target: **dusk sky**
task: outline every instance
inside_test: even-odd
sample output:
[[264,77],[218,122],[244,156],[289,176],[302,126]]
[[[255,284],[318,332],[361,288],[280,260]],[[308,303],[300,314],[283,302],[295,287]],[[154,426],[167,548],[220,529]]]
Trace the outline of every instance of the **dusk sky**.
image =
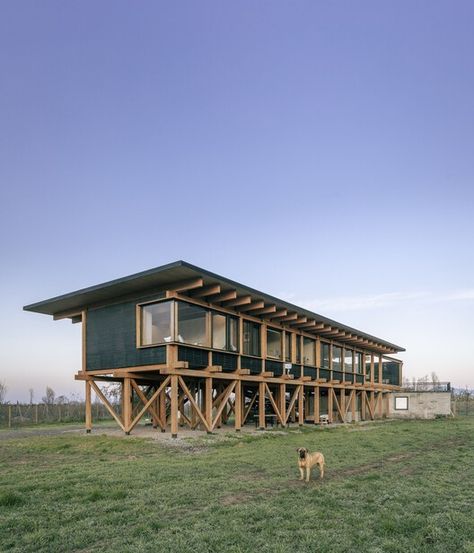
[[72,377],[80,367],[80,326],[22,311],[23,305],[177,260],[182,259],[405,347],[404,376],[413,377],[436,372],[439,378],[459,386],[474,386],[474,3],[470,1],[322,1],[64,2],[2,1],[0,14],[0,237],[2,309],[0,315],[0,379],[8,385],[8,401],[27,400],[30,387],[39,401],[47,384],[59,394],[83,394],[83,386]]

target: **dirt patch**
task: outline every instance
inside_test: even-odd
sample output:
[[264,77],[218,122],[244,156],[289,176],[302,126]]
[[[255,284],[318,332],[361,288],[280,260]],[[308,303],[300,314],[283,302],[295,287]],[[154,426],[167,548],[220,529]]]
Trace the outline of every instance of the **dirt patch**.
[[253,499],[255,496],[250,494],[246,492],[239,492],[241,493],[228,494],[222,497],[220,501],[221,505],[226,506],[230,506],[245,503]]

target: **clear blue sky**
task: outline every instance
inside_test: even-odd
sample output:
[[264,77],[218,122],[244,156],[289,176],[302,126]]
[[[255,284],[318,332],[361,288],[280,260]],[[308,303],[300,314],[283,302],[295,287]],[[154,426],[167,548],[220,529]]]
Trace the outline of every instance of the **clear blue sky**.
[[31,386],[39,400],[47,383],[59,393],[83,392],[71,378],[80,365],[80,327],[21,311],[22,305],[181,258],[405,346],[405,375],[417,377],[435,370],[442,379],[474,387],[472,340],[474,325],[474,55],[474,3],[470,1],[324,1],[46,2],[3,1],[0,10],[0,238],[2,308],[0,314],[0,378],[7,382],[10,400],[25,399]]

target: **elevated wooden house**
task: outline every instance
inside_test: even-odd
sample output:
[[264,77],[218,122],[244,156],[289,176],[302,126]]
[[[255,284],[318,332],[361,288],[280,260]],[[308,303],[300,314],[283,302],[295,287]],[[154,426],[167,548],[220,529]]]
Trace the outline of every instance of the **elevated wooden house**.
[[[155,426],[176,436],[180,425],[211,431],[222,424],[232,423],[237,431],[253,419],[259,428],[265,428],[269,422],[282,424],[364,420],[387,416],[389,393],[400,387],[402,362],[390,355],[403,351],[401,347],[185,262],[180,261],[26,306],[24,310],[51,315],[56,319],[70,318],[73,323],[82,323],[82,367],[74,377],[85,382],[86,412],[86,430],[92,429],[91,390],[101,399],[124,432],[129,433],[146,414]],[[119,409],[110,403],[99,385],[102,381],[120,383],[121,404]]]

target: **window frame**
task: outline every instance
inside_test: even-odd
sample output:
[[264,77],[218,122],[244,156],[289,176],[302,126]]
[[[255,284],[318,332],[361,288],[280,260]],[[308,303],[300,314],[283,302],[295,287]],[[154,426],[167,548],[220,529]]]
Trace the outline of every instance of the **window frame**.
[[[283,361],[283,331],[278,329],[267,326],[266,329],[266,353],[267,353],[266,357],[270,359],[274,359],[276,360]],[[280,351],[280,356],[274,356],[269,354],[268,347],[268,334],[270,333],[274,333],[279,335]]]

